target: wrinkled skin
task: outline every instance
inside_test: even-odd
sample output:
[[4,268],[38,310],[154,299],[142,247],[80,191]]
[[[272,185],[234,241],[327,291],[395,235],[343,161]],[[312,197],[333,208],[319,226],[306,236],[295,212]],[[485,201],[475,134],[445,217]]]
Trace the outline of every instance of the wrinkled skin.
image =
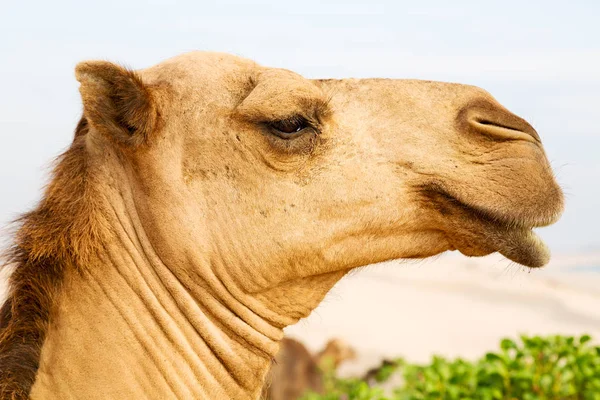
[[[339,279],[352,268],[398,258],[424,258],[454,249],[472,257],[497,251],[524,266],[539,267],[548,262],[549,252],[530,230],[557,220],[563,206],[562,192],[555,181],[537,132],[525,121],[506,110],[486,92],[473,86],[422,81],[373,79],[309,80],[287,70],[267,68],[245,59],[214,53],[189,53],[140,72],[145,101],[126,103],[140,109],[108,115],[120,92],[141,90],[113,79],[126,71],[106,62],[80,63],[77,73],[90,130],[86,144],[97,168],[102,196],[119,215],[119,224],[107,217],[106,226],[131,225],[140,236],[138,250],[152,260],[140,268],[170,271],[157,280],[176,278],[186,290],[171,290],[173,297],[188,295],[199,303],[214,298],[214,304],[205,305],[218,332],[225,324],[228,337],[243,337],[246,344],[231,345],[239,359],[203,360],[207,366],[220,361],[242,389],[231,390],[228,382],[215,389],[205,382],[189,393],[240,398],[255,398],[281,335],[282,328],[309,314]],[[41,371],[60,370],[48,354],[71,354],[56,338],[76,335],[56,328],[43,352]],[[92,306],[64,306],[65,327],[86,320],[75,316]],[[117,229],[107,229],[106,239],[118,253],[120,237]],[[53,392],[51,379],[35,388],[40,396]],[[226,318],[233,314],[244,322],[241,328]],[[77,333],[91,341],[98,327],[87,333]],[[76,304],[67,294],[62,304]],[[78,379],[71,370],[64,379]],[[244,365],[244,371],[236,369],[236,362]],[[127,102],[118,100],[117,109]],[[186,314],[181,321],[194,318]]]

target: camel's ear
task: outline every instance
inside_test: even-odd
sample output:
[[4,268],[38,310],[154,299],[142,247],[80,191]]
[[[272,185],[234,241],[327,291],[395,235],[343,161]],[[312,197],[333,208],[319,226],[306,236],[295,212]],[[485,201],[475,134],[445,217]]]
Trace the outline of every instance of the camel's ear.
[[157,111],[151,88],[144,84],[139,76],[134,72],[106,61],[91,61],[78,64],[76,68],[76,78],[80,83],[80,88],[84,109],[84,115],[91,126],[123,143],[131,145],[137,145],[145,141],[154,130],[157,122]]

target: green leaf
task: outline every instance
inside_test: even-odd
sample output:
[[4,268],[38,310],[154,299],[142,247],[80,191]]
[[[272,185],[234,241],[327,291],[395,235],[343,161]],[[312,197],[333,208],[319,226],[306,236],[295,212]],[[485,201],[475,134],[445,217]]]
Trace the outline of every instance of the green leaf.
[[517,345],[516,344],[513,340],[507,338],[503,338],[500,344],[501,349],[504,350],[517,349]]
[[587,335],[582,335],[579,340],[580,345],[581,344],[584,344],[590,341],[591,340],[591,336]]

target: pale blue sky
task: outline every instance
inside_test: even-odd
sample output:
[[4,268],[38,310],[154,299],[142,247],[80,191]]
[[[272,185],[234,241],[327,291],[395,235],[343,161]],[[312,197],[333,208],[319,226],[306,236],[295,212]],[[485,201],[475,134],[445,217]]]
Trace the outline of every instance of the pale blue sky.
[[600,1],[562,1],[459,1],[307,1],[297,2],[271,1],[221,1],[217,2],[156,0],[152,1],[36,1],[3,3],[0,19],[0,73],[2,85],[0,101],[0,224],[4,224],[34,204],[47,174],[49,162],[68,145],[81,110],[73,68],[82,59],[99,58],[120,62],[135,68],[149,66],[171,56],[190,50],[219,50],[251,58],[263,64],[291,69],[309,77],[375,77],[414,78],[471,83],[485,88],[510,109],[529,120],[542,136],[550,159],[567,194],[567,209],[561,222],[540,232],[556,253],[600,247],[600,93]]

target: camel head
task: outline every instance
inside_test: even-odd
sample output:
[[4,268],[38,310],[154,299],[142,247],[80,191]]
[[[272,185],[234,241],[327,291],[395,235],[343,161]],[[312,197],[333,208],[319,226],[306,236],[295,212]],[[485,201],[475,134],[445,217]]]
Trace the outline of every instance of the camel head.
[[310,80],[287,70],[264,67],[245,59],[216,53],[189,53],[135,73],[107,62],[85,62],[76,67],[86,120],[90,127],[86,142],[101,170],[106,171],[106,190],[128,203],[155,257],[177,273],[199,282],[220,282],[227,291],[257,313],[283,327],[308,314],[338,279],[353,268],[392,259],[429,257],[451,249],[469,256],[481,256],[496,252],[527,267],[540,267],[548,261],[549,252],[531,229],[554,223],[563,209],[563,195],[554,178],[537,131],[528,123],[502,106],[488,93],[473,86],[425,81],[376,79]]

